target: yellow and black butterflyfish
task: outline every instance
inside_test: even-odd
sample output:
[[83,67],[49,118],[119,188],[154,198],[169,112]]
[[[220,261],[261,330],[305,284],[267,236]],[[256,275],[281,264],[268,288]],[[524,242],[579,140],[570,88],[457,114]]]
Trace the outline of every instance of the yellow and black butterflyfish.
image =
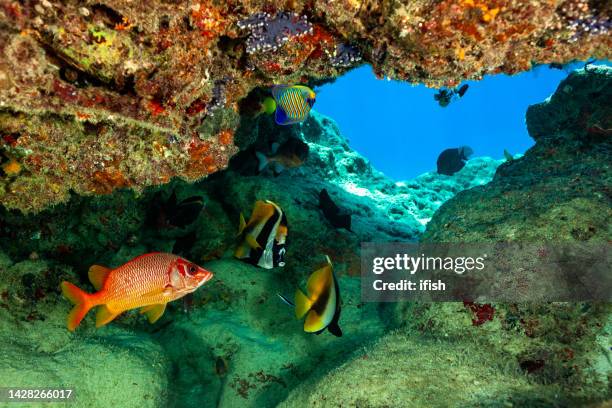
[[298,319],[302,319],[305,315],[304,328],[304,332],[319,334],[326,329],[331,333],[338,337],[342,336],[342,332],[339,326],[339,320],[341,312],[341,300],[339,288],[330,259],[327,256],[327,265],[317,270],[311,274],[307,282],[306,293],[298,288],[295,294],[295,314]]
[[285,262],[284,258],[286,250],[285,246],[288,229],[286,216],[281,208],[276,204],[268,200],[256,202],[248,223],[241,212],[240,217],[239,234],[241,241],[235,252],[235,257],[246,261],[260,267],[267,269],[284,266]]

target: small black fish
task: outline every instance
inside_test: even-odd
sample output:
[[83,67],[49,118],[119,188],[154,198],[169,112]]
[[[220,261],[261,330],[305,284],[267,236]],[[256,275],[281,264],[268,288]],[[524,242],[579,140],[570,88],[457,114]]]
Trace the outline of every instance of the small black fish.
[[319,194],[319,207],[322,211],[326,219],[336,228],[343,228],[351,232],[351,214],[344,210],[339,208],[334,202],[329,195],[326,189],[322,189]]
[[176,240],[172,250],[173,254],[182,256],[187,257],[191,257],[190,252],[197,239],[196,232],[192,231]]
[[563,64],[553,62],[553,63],[548,64],[549,68],[554,69],[563,70],[564,68]]
[[171,227],[183,228],[193,223],[198,217],[204,207],[203,197],[197,196],[193,196],[177,202],[176,194],[174,190],[170,197],[165,201],[162,200],[162,194],[158,193],[155,197],[154,202],[149,215],[150,222],[159,229],[164,228],[173,228]]
[[452,92],[446,89],[441,89],[439,92],[434,95],[434,98],[438,103],[441,107],[445,107],[449,105],[451,101],[453,94]]
[[434,96],[434,98],[438,103],[441,107],[445,107],[449,105],[451,101],[456,100],[464,96],[468,89],[469,88],[469,84],[463,84],[460,88],[450,89],[440,89]]
[[469,86],[468,84],[465,84],[459,88],[456,92],[457,95],[459,95],[459,97],[463,97],[464,95],[467,91]]
[[473,154],[473,150],[467,146],[462,146],[464,147],[445,149],[439,156],[437,160],[437,173],[451,176],[462,169],[465,165],[469,157]]

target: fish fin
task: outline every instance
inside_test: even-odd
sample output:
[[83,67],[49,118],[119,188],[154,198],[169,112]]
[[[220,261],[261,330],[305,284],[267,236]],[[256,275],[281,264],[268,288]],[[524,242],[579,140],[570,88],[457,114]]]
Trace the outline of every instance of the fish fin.
[[295,295],[295,314],[297,319],[301,319],[310,309],[313,303],[311,299],[310,299],[299,289],[297,289]]
[[91,301],[91,295],[83,291],[76,286],[67,281],[61,282],[61,289],[64,296],[75,305],[68,315],[67,320],[67,327],[69,331],[74,331],[88,312],[95,304]]
[[150,323],[154,323],[162,316],[165,311],[166,307],[166,303],[159,304],[155,304],[146,306],[140,309],[140,313],[146,315]]
[[142,314],[146,313],[152,309],[153,307],[157,305],[158,304],[151,304],[153,305],[148,305],[141,308],[140,307],[139,313]]
[[314,310],[310,310],[308,314],[304,323],[304,331],[310,333],[314,333],[319,332],[325,329],[323,321],[322,316],[318,315]]
[[333,279],[333,275],[332,268],[331,264],[328,258],[328,265],[325,266],[312,273],[308,280],[307,284],[307,288],[308,292],[311,296],[316,298],[324,289],[332,283]]
[[91,283],[92,283],[96,290],[100,290],[102,287],[105,281],[112,269],[104,266],[98,265],[93,265],[89,268],[88,275],[89,279]]
[[280,93],[286,89],[290,88],[290,85],[275,85],[271,90],[271,92],[276,103],[280,95]]
[[117,313],[110,310],[106,304],[99,306],[96,315],[96,327],[98,328],[103,326],[107,324],[116,318],[121,312]]
[[250,218],[249,222],[256,224],[262,221],[266,220],[273,215],[276,207],[275,207],[274,203],[267,201],[262,201],[258,200],[256,202]]
[[267,166],[269,162],[269,159],[262,153],[258,151],[255,152],[258,162],[258,171],[260,172],[264,170]]
[[243,259],[243,258],[247,257],[249,248],[248,246],[244,244],[240,244],[237,248],[234,253],[234,256],[239,259]]
[[262,248],[253,235],[249,234],[248,233],[245,237],[245,240],[249,247],[253,249],[260,249]]
[[287,305],[293,307],[295,307],[295,304],[286,297],[282,295],[277,293],[277,295],[280,299],[283,302]]
[[274,167],[273,171],[274,170],[275,175],[278,175],[282,173],[282,172],[285,168],[283,165],[277,162],[275,162],[273,166]]
[[281,145],[277,142],[275,142],[271,144],[271,154],[276,154],[280,146]]
[[331,334],[332,333],[334,336],[338,337],[342,337],[342,333],[343,334],[341,329],[339,326],[337,321],[332,321],[328,327],[327,328]]
[[243,232],[246,227],[246,222],[243,214],[241,211],[240,216],[238,234],[236,235],[240,235]]
[[275,122],[279,125],[285,125],[292,124],[283,108],[281,106],[277,106],[277,108],[275,114]]

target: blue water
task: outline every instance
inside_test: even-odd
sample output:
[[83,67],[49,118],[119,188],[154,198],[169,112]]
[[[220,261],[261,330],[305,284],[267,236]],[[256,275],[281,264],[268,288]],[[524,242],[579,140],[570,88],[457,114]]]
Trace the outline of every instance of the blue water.
[[[440,107],[433,97],[437,90],[429,89],[422,85],[414,86],[401,82],[376,79],[370,66],[362,66],[346,74],[333,83],[317,89],[317,102],[313,109],[332,118],[338,123],[343,135],[349,139],[351,147],[369,159],[374,167],[396,180],[408,179],[436,168],[436,160],[440,152],[446,148],[468,145],[474,149],[474,156],[503,157],[503,150],[507,149],[511,154],[522,153],[534,144],[528,134],[525,123],[525,112],[529,105],[541,102],[555,91],[560,81],[566,77],[570,69],[559,70],[541,66],[529,72],[513,76],[501,75],[489,76],[481,81],[467,81],[469,89],[462,99],[454,101],[445,108]],[[575,63],[571,68],[581,68],[584,63]]]

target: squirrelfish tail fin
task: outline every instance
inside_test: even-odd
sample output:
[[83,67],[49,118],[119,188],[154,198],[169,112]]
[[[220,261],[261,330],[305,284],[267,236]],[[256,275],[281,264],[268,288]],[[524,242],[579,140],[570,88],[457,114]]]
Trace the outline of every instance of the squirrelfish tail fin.
[[312,301],[299,289],[297,289],[295,295],[295,314],[297,319],[301,319],[310,309],[312,306]]
[[75,305],[68,315],[67,320],[67,327],[69,331],[74,331],[88,312],[95,304],[91,299],[91,295],[83,291],[76,286],[67,281],[61,282],[61,289],[64,296]]

